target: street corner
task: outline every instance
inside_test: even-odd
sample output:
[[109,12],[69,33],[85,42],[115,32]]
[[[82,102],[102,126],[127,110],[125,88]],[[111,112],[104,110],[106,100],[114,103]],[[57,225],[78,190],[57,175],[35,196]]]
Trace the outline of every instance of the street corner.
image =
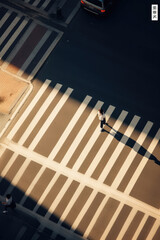
[[1,75],[0,82],[0,114],[5,115],[6,115],[10,114],[12,110],[17,103],[21,98],[24,93],[29,89],[30,85],[30,84],[24,81],[19,79],[15,76],[10,75],[10,74],[5,72],[0,69],[0,77]]

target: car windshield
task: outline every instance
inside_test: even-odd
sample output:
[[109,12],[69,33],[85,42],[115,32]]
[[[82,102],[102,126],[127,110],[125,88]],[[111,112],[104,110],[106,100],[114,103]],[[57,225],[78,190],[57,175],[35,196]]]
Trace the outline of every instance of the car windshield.
[[102,2],[98,0],[86,0],[89,2],[100,7],[102,7]]

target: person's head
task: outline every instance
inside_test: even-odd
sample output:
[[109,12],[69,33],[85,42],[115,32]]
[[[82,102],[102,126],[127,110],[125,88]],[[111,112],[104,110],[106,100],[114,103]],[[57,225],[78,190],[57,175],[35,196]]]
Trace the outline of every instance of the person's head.
[[6,197],[8,199],[12,198],[11,197],[11,194],[7,194]]
[[102,114],[104,113],[102,112],[104,112],[102,108],[98,110],[100,111],[99,112]]

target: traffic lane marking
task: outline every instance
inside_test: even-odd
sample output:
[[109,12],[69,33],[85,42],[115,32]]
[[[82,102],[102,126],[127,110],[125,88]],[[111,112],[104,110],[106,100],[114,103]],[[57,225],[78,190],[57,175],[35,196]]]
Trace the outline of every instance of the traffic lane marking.
[[49,168],[59,173],[82,183],[83,183],[93,189],[97,189],[97,192],[101,192],[106,195],[107,194],[111,194],[112,198],[119,199],[126,204],[149,215],[160,220],[160,217],[158,211],[157,213],[157,209],[139,200],[120,192],[117,190],[111,188],[111,187],[107,186],[102,183],[83,175],[77,172],[72,172],[74,171],[53,161],[49,161],[46,157],[42,156],[36,152],[30,151],[22,146],[20,146],[17,144],[7,139],[4,139],[4,141],[1,145],[15,152],[27,158],[32,158],[36,162],[39,164],[44,165]]

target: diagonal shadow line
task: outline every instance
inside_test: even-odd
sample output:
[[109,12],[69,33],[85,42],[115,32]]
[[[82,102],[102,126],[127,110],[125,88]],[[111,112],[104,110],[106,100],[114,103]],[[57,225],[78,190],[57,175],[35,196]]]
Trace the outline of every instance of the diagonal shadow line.
[[[111,126],[107,123],[106,124],[110,129],[114,131],[113,133],[110,132],[104,129],[103,128],[103,132],[105,132],[111,135],[120,142],[121,142],[127,146],[128,146],[138,153],[139,154],[143,156],[145,155],[149,157],[148,158],[149,160],[153,160],[157,165],[160,165],[160,161],[152,154],[145,149],[144,147],[134,140],[125,135],[120,132],[117,131]],[[127,141],[125,140],[128,139]]]

